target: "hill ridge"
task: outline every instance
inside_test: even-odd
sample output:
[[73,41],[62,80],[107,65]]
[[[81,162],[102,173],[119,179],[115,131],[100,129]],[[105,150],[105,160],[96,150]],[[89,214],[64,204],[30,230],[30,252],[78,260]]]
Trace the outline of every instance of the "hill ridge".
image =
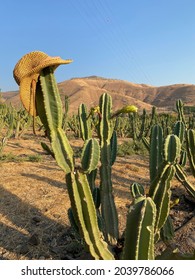
[[[93,75],[86,77],[75,77],[58,83],[58,87],[63,100],[63,96],[69,96],[70,102],[70,112],[77,112],[78,107],[81,103],[85,103],[89,108],[98,105],[100,95],[105,92],[111,95],[113,100],[113,108],[116,109],[126,105],[136,105],[140,111],[144,108],[148,111],[151,110],[152,106],[155,106],[162,110],[172,110],[175,106],[176,100],[180,99],[188,106],[195,106],[195,84],[175,84],[164,86],[155,86],[144,84],[136,84],[125,80],[108,78]],[[7,92],[1,92],[2,102],[11,103],[15,106],[20,106],[20,101],[18,91],[11,91]]]

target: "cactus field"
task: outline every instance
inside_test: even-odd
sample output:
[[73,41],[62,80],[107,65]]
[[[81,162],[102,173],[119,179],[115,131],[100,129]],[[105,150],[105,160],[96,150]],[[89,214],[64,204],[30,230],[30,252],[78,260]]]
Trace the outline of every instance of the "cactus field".
[[88,108],[87,104],[80,103],[77,114],[69,113],[69,98],[62,101],[53,71],[61,64],[69,64],[72,60],[64,60],[59,57],[50,57],[44,53],[36,51],[23,56],[14,69],[14,77],[20,89],[20,96],[23,106],[15,108],[10,104],[0,103],[0,189],[0,259],[84,259],[107,260],[168,260],[195,259],[195,122],[194,112],[184,112],[184,104],[181,99],[177,99],[174,112],[160,112],[154,106],[149,113],[144,109],[142,113],[138,112],[137,107],[132,103],[116,110],[113,106],[111,96],[105,92],[100,96],[98,105]]
[[[32,125],[29,126],[19,138],[14,136],[14,132],[7,141],[0,159],[0,174],[1,178],[0,189],[0,209],[1,225],[0,230],[1,234],[0,239],[0,259],[91,259],[91,255],[84,250],[84,246],[80,239],[71,228],[67,212],[70,207],[70,202],[64,177],[64,173],[58,166],[53,158],[42,148],[41,143],[44,142],[49,145],[49,141],[45,138],[44,130],[38,131],[39,123],[37,123],[37,135],[33,135]],[[132,201],[129,188],[132,183],[136,182],[144,186],[148,191],[150,183],[149,155],[146,149],[142,147],[140,151],[131,146],[128,146],[127,142],[132,142],[132,138],[119,136],[118,139],[119,153],[114,164],[112,177],[113,189],[119,222],[119,232],[122,233],[125,227],[127,211]],[[175,178],[172,184],[172,194],[173,206],[169,212],[173,220],[175,231],[174,242],[181,252],[192,252],[195,245],[194,240],[194,228],[195,224],[194,217],[194,201],[186,191],[180,182]],[[73,148],[79,153],[80,149],[83,145],[83,141],[81,137],[76,137],[74,131],[70,130],[69,137]],[[156,253],[158,254],[164,250],[165,246],[161,240],[156,246]],[[195,180],[189,171],[189,165],[185,166],[189,174],[189,180],[195,184]],[[96,184],[98,185],[100,180],[99,176],[97,176]]]

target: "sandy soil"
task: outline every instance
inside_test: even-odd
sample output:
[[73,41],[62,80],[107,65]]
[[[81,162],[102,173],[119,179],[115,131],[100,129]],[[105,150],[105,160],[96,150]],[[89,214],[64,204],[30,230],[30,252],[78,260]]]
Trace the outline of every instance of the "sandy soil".
[[[10,153],[16,157],[9,162],[0,161],[0,259],[4,260],[8,259],[12,260],[17,259],[84,259],[91,257],[84,252],[82,244],[78,240],[70,228],[67,211],[70,206],[65,180],[64,172],[58,167],[54,159],[43,151],[40,144],[41,141],[48,141],[41,136],[34,137],[29,131],[29,134],[24,135],[22,139],[10,139],[4,151],[7,156]],[[126,213],[131,201],[129,190],[130,184],[135,181],[144,185],[147,189],[149,186],[149,166],[147,157],[134,155],[121,158],[118,157],[113,167],[113,185],[116,205],[118,210],[120,231],[122,234],[126,221]],[[171,209],[171,214],[176,232],[175,237],[175,243],[181,252],[192,252],[195,248],[195,237],[194,202],[190,200],[184,189],[179,182],[175,180],[172,186],[173,194],[173,198],[180,197],[180,202]],[[72,140],[71,145],[78,147],[83,143],[79,140]],[[165,247],[160,242],[157,247],[159,252]]]

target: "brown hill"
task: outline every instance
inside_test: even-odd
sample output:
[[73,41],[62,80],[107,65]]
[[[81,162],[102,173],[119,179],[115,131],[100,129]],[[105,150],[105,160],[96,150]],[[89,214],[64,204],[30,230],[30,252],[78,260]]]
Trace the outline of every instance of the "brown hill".
[[[98,101],[101,94],[105,92],[109,93],[112,97],[113,101],[113,107],[117,109],[123,106],[132,104],[137,106],[140,111],[144,108],[150,112],[152,106],[156,106],[161,110],[172,110],[175,106],[176,100],[181,99],[187,106],[195,106],[195,85],[179,84],[158,87],[142,84],[136,84],[126,81],[114,79],[109,79],[93,76],[89,77],[83,78],[75,78],[62,82],[58,84],[63,101],[63,96],[67,95],[70,99],[70,112],[77,112],[78,107],[81,103],[85,103],[89,108],[98,105]],[[11,92],[3,92],[2,94],[3,100],[7,103],[11,103],[17,107],[20,103],[18,91],[13,91]]]

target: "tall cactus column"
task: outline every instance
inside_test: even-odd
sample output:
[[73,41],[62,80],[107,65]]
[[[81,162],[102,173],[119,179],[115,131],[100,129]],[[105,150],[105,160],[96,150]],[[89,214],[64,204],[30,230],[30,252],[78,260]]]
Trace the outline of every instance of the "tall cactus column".
[[106,236],[107,241],[112,245],[116,244],[119,235],[118,230],[118,219],[117,212],[114,200],[113,193],[111,175],[112,157],[111,144],[111,140],[113,133],[113,127],[111,117],[111,112],[112,102],[111,97],[107,94],[103,94],[100,99],[100,115],[101,117],[99,125],[99,129],[100,143],[101,152],[100,159],[101,157],[100,177],[101,183],[100,181],[101,204],[101,210],[104,221]]
[[[62,128],[62,105],[56,81],[54,75],[55,68],[53,64],[49,65],[42,64],[43,67],[32,69],[27,80],[32,80],[31,73],[37,71],[36,76],[37,77],[36,86],[34,89],[33,104],[35,107],[32,112],[36,111],[48,132],[49,137],[55,158],[58,164],[66,173],[66,181],[72,208],[72,212],[80,233],[84,239],[87,247],[91,254],[96,259],[114,259],[113,255],[108,248],[107,244],[103,240],[102,235],[98,227],[96,211],[86,173],[91,171],[92,168],[97,168],[98,156],[93,160],[93,164],[88,164],[85,159],[86,152],[83,152],[82,167],[78,169],[75,165],[73,155],[73,151],[71,147],[64,131]],[[89,148],[99,143],[94,140],[90,140],[95,143],[88,142],[84,147],[85,151],[93,150]],[[20,63],[16,69],[22,71],[25,67],[25,63]],[[37,64],[39,61],[39,56],[37,59]],[[24,79],[21,76],[21,81]],[[32,63],[34,62],[30,59]],[[30,83],[29,86],[30,91]]]

